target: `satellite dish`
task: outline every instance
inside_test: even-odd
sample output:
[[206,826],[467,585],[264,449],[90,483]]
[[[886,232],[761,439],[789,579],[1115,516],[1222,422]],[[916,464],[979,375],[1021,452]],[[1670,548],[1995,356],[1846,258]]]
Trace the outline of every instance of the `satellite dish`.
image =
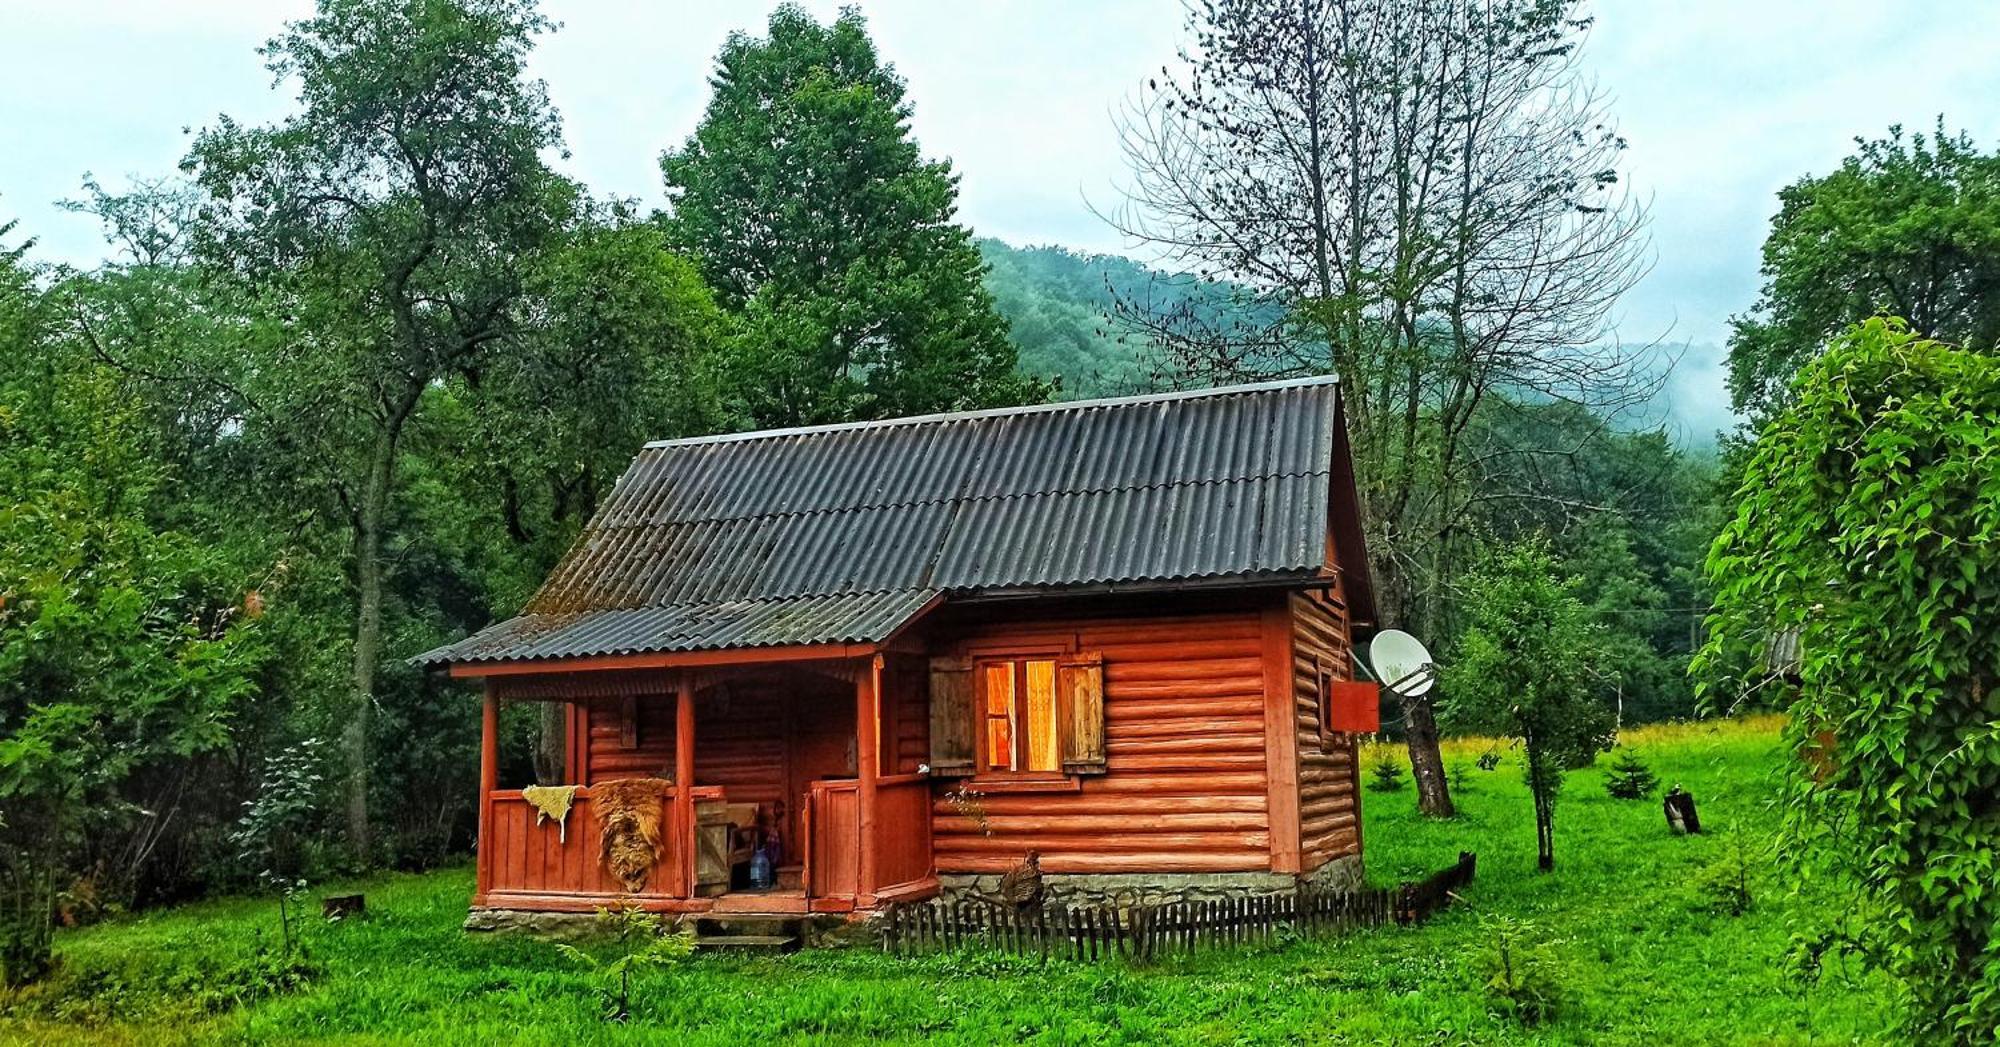
[[1407,632],[1389,629],[1378,633],[1370,643],[1369,657],[1378,679],[1388,688],[1396,693],[1414,697],[1427,693],[1435,685],[1436,669],[1431,655],[1419,640]]

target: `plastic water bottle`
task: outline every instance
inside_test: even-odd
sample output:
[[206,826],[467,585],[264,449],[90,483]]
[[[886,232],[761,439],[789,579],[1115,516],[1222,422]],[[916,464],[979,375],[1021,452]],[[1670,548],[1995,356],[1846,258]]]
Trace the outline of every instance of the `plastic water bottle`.
[[771,861],[766,847],[760,845],[753,852],[749,865],[749,877],[751,888],[761,890],[771,888],[773,881]]

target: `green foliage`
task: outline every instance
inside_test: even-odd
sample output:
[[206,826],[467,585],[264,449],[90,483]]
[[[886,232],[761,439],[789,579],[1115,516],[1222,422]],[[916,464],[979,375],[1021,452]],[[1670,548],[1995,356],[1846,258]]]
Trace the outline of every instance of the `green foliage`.
[[[1853,327],[1799,374],[1784,409],[1760,431],[1735,497],[1735,511],[1713,546],[1708,567],[1718,591],[1709,644],[1696,661],[1709,697],[1726,702],[1747,686],[1773,690],[1790,705],[1788,738],[1798,758],[1788,764],[1788,853],[1849,864],[1861,888],[1857,905],[1881,907],[1859,947],[1909,985],[1916,1003],[1914,1034],[1986,1042],[2000,1029],[2000,896],[1991,889],[2000,863],[2000,827],[1992,813],[2000,788],[2000,559],[1994,551],[2000,510],[2000,360],[1924,339],[1899,322],[1877,318]],[[1729,674],[1731,665],[1755,664],[1773,633],[1797,628],[1802,655],[1794,686],[1783,676],[1748,682]]]
[[1610,796],[1620,799],[1641,799],[1649,797],[1658,787],[1658,779],[1634,750],[1628,748],[1619,750],[1606,777],[1606,790]]
[[765,39],[733,33],[717,58],[711,101],[693,136],[662,158],[673,238],[696,258],[723,305],[740,319],[728,394],[759,427],[838,421],[1017,403],[1041,392],[1014,374],[1015,354],[981,280],[983,265],[967,231],[953,221],[958,183],[947,162],[924,161],[908,127],[911,110],[901,78],[879,58],[860,14],[850,8],[826,26],[793,5],[772,12]]
[[1779,192],[1779,209],[1763,248],[1763,289],[1752,312],[1734,319],[1729,346],[1730,384],[1736,410],[1763,419],[1784,405],[1792,376],[1852,322],[1877,313],[1903,318],[1919,335],[1990,349],[2000,334],[2000,155],[1982,152],[1966,134],[1948,135],[1941,118],[1934,134],[1909,134],[1896,125],[1884,139],[1857,141],[1858,150],[1829,175],[1803,178]]
[[1533,924],[1504,917],[1490,917],[1482,921],[1481,933],[1487,945],[1477,956],[1477,968],[1485,992],[1497,1010],[1524,1025],[1537,1026],[1555,1018],[1560,1004],[1560,982],[1542,930]]
[[1402,763],[1390,752],[1383,750],[1369,768],[1370,774],[1369,788],[1378,792],[1391,792],[1400,791],[1405,785],[1405,772]]
[[1544,544],[1529,540],[1502,551],[1479,569],[1467,584],[1467,620],[1443,673],[1446,722],[1458,730],[1492,733],[1519,739],[1526,753],[1525,773],[1535,805],[1540,868],[1553,867],[1553,809],[1566,770],[1588,765],[1596,754],[1610,748],[1614,723],[1611,707],[1605,702],[1607,654],[1603,631],[1576,593],[1576,581],[1566,578]]

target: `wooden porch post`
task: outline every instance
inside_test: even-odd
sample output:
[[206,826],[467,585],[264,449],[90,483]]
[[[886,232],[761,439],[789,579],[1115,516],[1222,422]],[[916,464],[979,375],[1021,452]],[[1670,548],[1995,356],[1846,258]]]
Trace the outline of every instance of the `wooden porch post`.
[[694,774],[695,730],[693,681],[691,673],[683,672],[679,678],[676,694],[676,707],[674,797],[674,839],[682,897],[693,897],[695,892],[696,863],[695,854]]
[[870,659],[866,671],[857,675],[856,687],[857,707],[857,800],[860,839],[856,905],[863,906],[871,904],[878,886],[876,817],[881,721],[880,689],[884,662],[882,655],[876,654]]
[[491,849],[491,817],[492,795],[497,788],[499,698],[493,685],[488,682],[483,700],[478,822],[478,835],[476,873],[476,895],[483,898],[490,888],[492,858]]

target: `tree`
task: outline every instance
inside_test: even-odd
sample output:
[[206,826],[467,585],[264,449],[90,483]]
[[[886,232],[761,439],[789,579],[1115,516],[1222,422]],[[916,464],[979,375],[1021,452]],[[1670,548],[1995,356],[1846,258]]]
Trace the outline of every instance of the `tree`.
[[1604,700],[1606,656],[1603,633],[1545,546],[1529,540],[1498,552],[1472,575],[1468,583],[1468,621],[1442,674],[1447,689],[1446,719],[1454,728],[1518,738],[1526,753],[1525,777],[1534,801],[1539,870],[1553,869],[1553,811],[1567,769],[1585,765],[1612,745],[1615,727],[1611,710]]
[[[1788,707],[1787,738],[1798,759],[1788,761],[1786,851],[1807,867],[1828,858],[1854,873],[1857,923],[1822,934],[1809,950],[1851,949],[1907,983],[1914,1005],[1907,1031],[1914,1042],[1991,1043],[2000,1032],[2000,896],[1991,889],[2000,858],[2000,825],[1993,814],[2000,778],[2000,559],[1991,548],[2000,527],[2000,359],[1921,337],[1901,321],[1873,318],[1853,327],[1802,369],[1785,392],[1783,406],[1758,432],[1730,515],[1707,560],[1718,596],[1708,642],[1695,663],[1708,697],[1727,699],[1746,686],[1771,690]],[[1794,669],[1745,680],[1730,667],[1759,661],[1774,633],[1796,629],[1800,656]]]
[[1014,373],[1015,355],[981,280],[983,264],[968,232],[953,221],[957,184],[948,163],[925,161],[910,135],[904,82],[879,59],[861,16],[850,8],[826,27],[787,4],[772,12],[765,40],[733,33],[718,56],[711,101],[698,128],[682,147],[662,156],[662,169],[672,209],[667,225],[676,243],[695,256],[723,306],[739,317],[743,327],[731,393],[758,426],[795,425],[1009,404],[1040,395]]
[[[1123,143],[1135,173],[1116,224],[1172,268],[1239,282],[1282,319],[1259,330],[1216,329],[1182,313],[1132,318],[1151,327],[1177,368],[1192,378],[1263,378],[1333,371],[1341,377],[1382,617],[1407,629],[1432,630],[1466,546],[1455,531],[1470,491],[1463,435],[1484,401],[1497,391],[1616,408],[1643,398],[1631,355],[1607,337],[1606,310],[1641,272],[1643,211],[1622,190],[1616,170],[1624,145],[1576,61],[1587,21],[1570,0],[1421,0],[1203,0],[1190,6],[1181,73],[1163,68],[1122,122]],[[1429,696],[1404,700],[1405,725],[1422,811],[1452,813]]]
[[1981,152],[1967,134],[1948,135],[1941,120],[1934,134],[1908,134],[1895,125],[1882,140],[1856,140],[1857,151],[1828,175],[1803,178],[1779,192],[1779,208],[1762,251],[1763,288],[1752,311],[1734,318],[1729,345],[1730,385],[1735,409],[1760,419],[1782,408],[1792,376],[1850,324],[1875,314],[1898,316],[1917,334],[1991,352],[2000,336],[2000,155]]
[[[251,692],[264,655],[254,625],[242,611],[242,589],[220,557],[188,535],[157,527],[146,515],[155,490],[171,480],[147,453],[139,406],[119,389],[113,374],[99,366],[72,367],[48,344],[55,329],[46,317],[24,316],[23,300],[35,292],[25,282],[0,279],[0,487],[9,493],[0,515],[0,813],[0,984],[18,985],[47,970],[56,893],[88,837],[121,831],[147,814],[121,799],[127,781],[164,761],[182,761],[223,746],[238,706]],[[8,278],[18,272],[13,259],[0,259]]]
[[252,129],[227,118],[198,135],[185,165],[209,196],[198,227],[198,254],[206,264],[233,277],[262,313],[242,334],[230,373],[215,376],[253,423],[283,429],[298,472],[331,497],[351,539],[349,562],[353,592],[352,705],[342,733],[349,842],[365,862],[370,852],[369,745],[381,649],[386,551],[401,441],[430,389],[500,350],[517,323],[523,259],[547,243],[575,209],[576,192],[546,169],[540,154],[560,146],[559,124],[540,84],[525,77],[525,59],[535,37],[550,27],[528,0],[322,0],[314,16],[291,24],[263,51],[275,76],[298,84],[301,109],[276,125]]

